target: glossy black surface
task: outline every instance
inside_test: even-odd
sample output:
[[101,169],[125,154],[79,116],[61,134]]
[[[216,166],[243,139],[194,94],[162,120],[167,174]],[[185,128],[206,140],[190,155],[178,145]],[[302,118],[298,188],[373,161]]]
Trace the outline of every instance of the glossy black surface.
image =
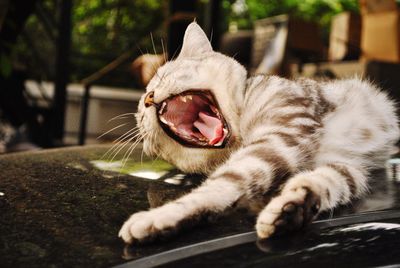
[[273,241],[252,242],[222,249],[169,263],[158,267],[283,267],[368,267],[396,265],[400,266],[400,219],[387,221],[364,223],[328,228],[321,230],[310,231],[290,237],[282,237]]
[[[125,219],[134,212],[157,206],[186,192],[201,182],[201,177],[194,175],[181,175],[171,167],[159,161],[153,162],[144,157],[141,165],[141,149],[135,151],[123,171],[134,175],[101,170],[97,167],[112,168],[103,162],[92,162],[100,159],[109,147],[103,146],[93,146],[41,151],[39,152],[14,154],[0,156],[0,267],[14,267],[18,266],[31,267],[108,267],[168,250],[208,240],[253,230],[254,219],[240,212],[235,212],[220,218],[211,224],[199,226],[189,231],[184,232],[166,241],[160,241],[146,246],[126,247],[117,236],[118,230]],[[385,172],[378,172],[373,177],[372,194],[348,207],[336,211],[334,215],[323,214],[323,218],[369,211],[400,208],[400,185],[385,179]],[[113,161],[119,160],[122,156]]]
[[[227,218],[223,218],[210,226],[199,226],[195,232],[187,232],[165,242],[161,241],[150,245],[126,249],[124,243],[117,236],[120,227],[130,214],[159,205],[184,193],[200,182],[201,176],[190,175],[180,179],[181,185],[173,185],[177,180],[168,176],[176,177],[177,172],[173,170],[158,180],[153,180],[101,170],[93,166],[92,160],[99,160],[109,147],[102,146],[51,150],[32,153],[23,153],[0,156],[0,267],[22,266],[27,267],[105,267],[122,263],[127,261],[189,244],[245,231],[252,230],[253,222],[238,214],[234,214]],[[159,167],[160,163],[154,164],[144,157],[141,165],[141,151],[137,149],[132,156],[139,168],[143,166],[146,172],[134,172],[147,177],[152,169],[154,174],[165,169],[165,166]]]

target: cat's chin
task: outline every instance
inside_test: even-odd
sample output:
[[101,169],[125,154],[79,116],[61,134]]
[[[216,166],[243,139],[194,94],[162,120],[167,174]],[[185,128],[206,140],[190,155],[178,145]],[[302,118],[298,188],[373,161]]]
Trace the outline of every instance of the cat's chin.
[[180,170],[187,173],[196,173],[209,174],[212,172],[228,158],[231,153],[237,149],[240,145],[240,144],[233,134],[225,148],[216,149],[204,148],[194,148],[182,146],[170,140],[167,140],[171,138],[165,136],[159,139],[165,141],[159,144],[160,151],[159,152],[159,156],[176,167]]
[[160,125],[167,135],[180,144],[186,147],[203,148],[224,148],[227,144],[231,135],[230,127],[226,121],[213,94],[210,90],[194,89],[190,89],[179,94],[171,96],[158,104],[157,115]]

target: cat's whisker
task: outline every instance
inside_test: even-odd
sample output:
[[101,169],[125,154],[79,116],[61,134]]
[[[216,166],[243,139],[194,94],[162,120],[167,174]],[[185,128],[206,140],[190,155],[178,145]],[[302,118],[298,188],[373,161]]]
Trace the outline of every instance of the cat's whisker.
[[144,151],[142,147],[141,156],[141,165],[143,165],[143,159]]
[[115,158],[123,148],[125,148],[128,143],[129,145],[129,141],[130,143],[134,138],[133,136],[132,138],[125,142],[118,147],[120,148],[113,152],[112,155],[112,156],[110,160],[107,161],[109,162],[113,162]]
[[[160,66],[158,65],[157,67],[151,60],[150,63],[151,64],[154,71],[155,71],[154,74],[156,76],[160,79],[158,80],[161,80],[161,78],[158,73],[157,71]],[[146,54],[150,54],[148,50],[146,50]]]
[[119,119],[125,118],[129,116],[133,116],[136,114],[134,113],[123,113],[125,114],[121,114],[114,117],[107,121],[107,123],[111,123],[109,122]]
[[154,41],[153,36],[151,31],[150,33],[151,41],[154,53],[156,56],[158,54],[156,50]]
[[126,163],[128,160],[130,156],[139,143],[146,137],[146,134],[144,135],[133,143],[129,148],[125,154],[123,158],[122,164],[122,168],[120,169],[123,169],[125,167]]
[[121,169],[123,169],[125,166],[129,158],[129,155],[130,157],[132,151],[136,148],[137,144],[139,144],[141,140],[142,139],[140,139],[136,141],[129,146],[122,159],[122,165]]
[[[138,48],[142,56],[146,55],[145,54],[139,46],[137,43],[137,48]],[[154,70],[157,70],[159,66],[157,68],[151,61],[151,64]],[[156,72],[155,71],[155,76],[156,74],[158,78],[160,78],[158,73]],[[146,49],[146,54],[150,54],[149,53]]]
[[140,131],[139,127],[135,126],[137,127],[135,127],[128,131],[126,133],[122,135],[113,142],[115,142],[119,141],[124,140],[127,135],[129,135],[134,132],[137,133]]
[[[114,159],[119,153],[127,144],[141,135],[142,134],[138,133],[137,134],[130,138],[124,142],[122,143],[124,144],[119,145],[119,147],[110,154],[113,154],[113,156],[110,161],[111,163]],[[138,141],[140,139],[139,137]]]
[[109,149],[104,153],[101,159],[104,159],[107,155],[112,154],[112,153],[114,150],[116,148],[125,140],[132,136],[138,134],[140,130],[136,128],[134,128],[130,130],[129,131],[122,135],[114,141],[115,144]]
[[180,48],[180,46],[178,46],[178,47],[174,52],[171,58],[169,59],[174,60],[175,60],[175,57],[177,53]]
[[126,132],[112,142],[114,145],[119,143],[119,142],[124,140],[126,137],[127,136],[132,134],[133,133],[138,133],[140,130],[136,127],[135,127],[130,130]]
[[164,45],[163,39],[161,37],[161,44],[164,58],[164,62],[167,62],[166,51]]
[[96,138],[97,139],[99,139],[111,132],[128,124],[129,123],[123,123],[125,124],[121,124],[107,131]]
[[136,45],[139,50],[141,54],[141,56],[145,55],[143,51],[137,43]]

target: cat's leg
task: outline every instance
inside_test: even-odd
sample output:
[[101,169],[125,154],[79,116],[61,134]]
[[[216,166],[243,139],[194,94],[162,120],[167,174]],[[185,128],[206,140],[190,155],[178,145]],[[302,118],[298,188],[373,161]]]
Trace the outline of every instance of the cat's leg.
[[228,179],[221,178],[214,180],[208,180],[201,186],[190,193],[174,201],[168,203],[160,207],[152,209],[148,211],[144,211],[133,214],[123,225],[119,232],[119,236],[127,243],[138,242],[147,242],[159,237],[169,236],[188,224],[192,224],[213,213],[218,213],[223,211],[234,203],[242,195],[241,190],[238,184]]
[[332,162],[321,166],[311,171],[302,172],[289,179],[279,195],[273,199],[259,214],[256,226],[257,233],[260,238],[267,238],[274,234],[284,232],[297,230],[305,226],[315,219],[320,212],[333,209],[339,205],[348,204],[352,198],[358,197],[365,193],[367,188],[367,180],[366,173],[358,166],[341,162]]
[[175,232],[188,223],[192,223],[197,221],[203,217],[215,213],[219,213],[230,207],[243,196],[261,195],[266,192],[274,185],[279,185],[293,173],[296,163],[293,163],[294,155],[286,151],[286,154],[278,153],[278,149],[273,146],[268,146],[262,143],[257,142],[233,153],[228,161],[217,169],[199,188],[195,189],[190,193],[176,200],[154,209],[134,214],[124,223],[118,235],[126,242],[131,243],[137,241],[141,242],[149,240]]

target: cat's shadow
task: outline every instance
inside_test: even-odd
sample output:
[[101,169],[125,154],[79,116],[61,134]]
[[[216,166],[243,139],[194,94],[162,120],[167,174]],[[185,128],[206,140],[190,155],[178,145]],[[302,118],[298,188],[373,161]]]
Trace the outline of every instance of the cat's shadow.
[[199,186],[206,178],[206,176],[199,174],[186,174],[176,169],[170,171],[158,179],[157,180],[158,183],[151,183],[147,191],[147,197],[151,208],[158,207],[170,201],[175,200],[180,197],[189,192],[193,189]]

